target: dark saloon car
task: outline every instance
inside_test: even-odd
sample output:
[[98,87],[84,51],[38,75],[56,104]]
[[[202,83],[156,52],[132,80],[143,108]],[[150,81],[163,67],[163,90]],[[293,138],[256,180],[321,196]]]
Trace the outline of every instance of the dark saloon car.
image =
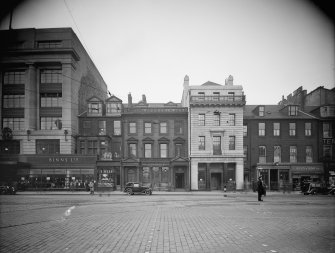
[[124,190],[128,195],[132,195],[136,193],[136,194],[141,193],[143,193],[147,195],[151,195],[152,193],[152,189],[150,187],[142,186],[140,183],[136,182],[128,182]]

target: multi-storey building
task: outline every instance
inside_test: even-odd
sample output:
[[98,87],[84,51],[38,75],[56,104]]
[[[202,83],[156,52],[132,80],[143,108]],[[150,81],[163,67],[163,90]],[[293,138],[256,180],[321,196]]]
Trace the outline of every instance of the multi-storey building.
[[180,103],[175,103],[171,102],[165,103],[147,103],[145,95],[142,96],[142,100],[137,103],[133,103],[131,93],[128,96],[128,104],[124,104],[122,117],[123,125],[123,151],[124,157],[122,161],[122,168],[123,174],[121,178],[121,185],[125,186],[125,182],[138,181],[150,186],[155,190],[189,190],[190,186],[188,153],[187,149],[188,147],[187,108],[182,107]]
[[279,104],[283,105],[296,104],[300,106],[302,110],[311,114],[319,118],[318,128],[319,130],[319,139],[318,137],[319,144],[318,146],[319,154],[318,160],[323,163],[324,171],[324,180],[327,184],[335,181],[335,141],[334,137],[335,127],[335,88],[331,89],[327,89],[321,86],[308,93],[301,86],[291,94],[286,97],[286,99],[283,97]]
[[183,106],[188,107],[189,149],[191,188],[193,190],[208,190],[223,189],[231,186],[239,189],[243,189],[243,108],[245,104],[245,97],[243,91],[242,86],[233,84],[233,77],[229,76],[224,85],[211,82],[207,82],[199,86],[189,86],[189,77],[185,75],[182,102]]
[[[78,133],[78,121],[77,116],[86,109],[86,100],[93,95],[105,100],[107,93],[107,86],[100,74],[79,40],[71,28],[53,28],[51,29],[24,29],[0,31],[1,40],[0,44],[1,56],[0,60],[1,86],[0,95],[1,109],[0,113],[2,134],[0,142],[2,161],[2,171],[7,170],[14,171],[20,167],[18,174],[22,180],[38,182],[42,184],[52,182],[53,178],[77,178],[84,174],[92,174],[95,165],[88,163],[88,157],[75,157],[76,137]],[[80,170],[89,167],[88,171]]]
[[81,155],[92,155],[96,156],[96,164],[97,168],[95,177],[97,180],[97,184],[98,190],[108,190],[121,189],[121,177],[122,173],[121,168],[122,148],[122,125],[121,121],[122,101],[113,95],[104,101],[94,96],[87,100],[87,110],[79,116],[79,126],[80,130],[77,140],[77,152]]
[[301,182],[307,180],[320,181],[323,174],[323,168],[321,163],[318,163],[318,118],[300,110],[298,105],[246,105],[244,109],[244,139],[245,171],[248,179],[252,181],[257,181],[257,176],[262,175],[266,185],[268,185],[270,190],[278,190],[283,183],[293,183],[294,186],[299,187]]

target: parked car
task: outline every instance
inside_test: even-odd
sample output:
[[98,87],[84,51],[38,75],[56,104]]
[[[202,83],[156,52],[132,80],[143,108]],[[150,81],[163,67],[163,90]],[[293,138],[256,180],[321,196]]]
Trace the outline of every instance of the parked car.
[[129,195],[140,194],[142,193],[147,195],[151,195],[152,193],[152,189],[149,187],[144,186],[137,182],[128,182],[125,187],[124,192],[125,192]]

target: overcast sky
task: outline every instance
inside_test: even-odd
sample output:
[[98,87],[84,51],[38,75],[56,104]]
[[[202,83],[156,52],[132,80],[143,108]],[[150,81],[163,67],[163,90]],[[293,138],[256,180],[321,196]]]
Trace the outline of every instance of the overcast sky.
[[[302,85],[309,92],[320,86],[330,89],[334,87],[335,82],[334,51],[334,24],[325,14],[308,1],[300,0],[93,0],[33,0],[24,2],[14,10],[12,28],[31,28],[72,27],[91,57],[107,84],[110,92],[126,102],[128,93],[132,93],[134,103],[140,101],[142,94],[146,94],[147,102],[181,102],[184,75],[190,76],[190,85],[200,85],[208,81],[223,84],[225,79],[231,74],[234,78],[234,84],[242,85],[246,96],[247,104],[275,104],[280,101],[282,94],[286,96]],[[8,18],[1,20],[0,29],[8,29]]]

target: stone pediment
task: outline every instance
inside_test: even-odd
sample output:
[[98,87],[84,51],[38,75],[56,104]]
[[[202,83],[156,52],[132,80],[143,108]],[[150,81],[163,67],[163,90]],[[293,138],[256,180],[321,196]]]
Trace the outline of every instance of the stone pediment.
[[102,102],[100,103],[104,102],[99,98],[95,96],[90,97],[88,100],[87,98],[87,102]]
[[178,137],[172,140],[175,142],[184,143],[185,141],[186,140],[180,137]]
[[124,158],[126,159],[122,160],[122,163],[139,163],[139,159],[138,158],[134,158],[128,157],[130,158]]
[[171,160],[171,162],[188,162],[189,161],[188,158],[182,157],[178,156],[180,157],[176,157]]
[[129,138],[128,137],[127,142],[138,142],[138,139],[136,139],[133,137]]
[[106,98],[106,102],[115,102],[122,103],[122,100],[113,95],[107,99]]
[[154,142],[154,140],[148,137],[147,137],[143,139],[142,142]]
[[158,142],[169,142],[170,140],[164,137],[162,137],[158,139]]

